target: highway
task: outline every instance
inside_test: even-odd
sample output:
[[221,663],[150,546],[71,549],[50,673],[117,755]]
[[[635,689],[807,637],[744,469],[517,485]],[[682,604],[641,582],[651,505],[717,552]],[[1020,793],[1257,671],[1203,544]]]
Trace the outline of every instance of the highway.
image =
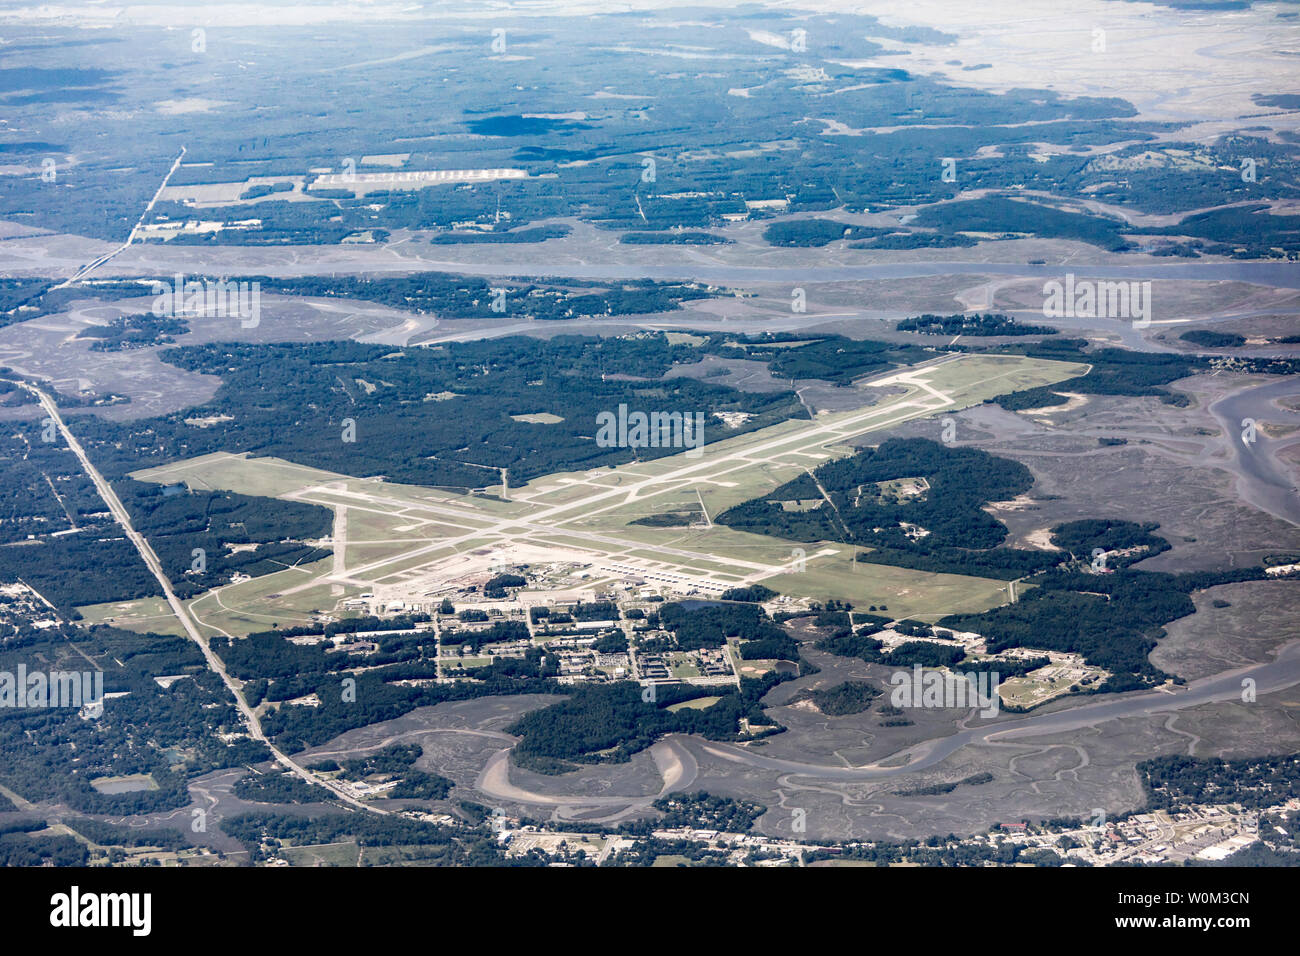
[[172,585],[148,540],[133,527],[129,514],[109,483],[98,471],[75,436],[67,426],[50,396],[36,386],[20,381],[19,385],[34,394],[49,417],[54,423],[92,481],[102,499],[161,586],[169,605],[189,636],[199,647],[210,669],[217,674],[234,697],[252,738],[266,745],[277,762],[310,784],[323,787],[345,802],[359,809],[383,815],[389,812],[367,804],[349,793],[339,784],[315,776],[272,744],[264,734],[257,716],[249,706],[240,688],[201,633],[192,615],[175,593]]
[[79,270],[70,278],[52,287],[52,291],[70,286],[84,279],[92,272],[131,246],[149,213],[154,207],[172,176],[180,166],[187,149],[183,145],[180,153],[172,165],[123,244],[100,256]]

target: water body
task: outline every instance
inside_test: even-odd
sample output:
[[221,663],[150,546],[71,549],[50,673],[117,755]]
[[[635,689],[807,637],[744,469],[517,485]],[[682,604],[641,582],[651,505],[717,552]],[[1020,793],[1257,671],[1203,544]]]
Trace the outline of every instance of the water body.
[[557,263],[543,264],[466,262],[439,262],[437,266],[471,274],[604,279],[646,278],[668,281],[700,281],[718,284],[805,283],[915,278],[950,275],[994,275],[1061,279],[1069,272],[1078,279],[1240,281],[1281,288],[1300,289],[1300,263],[1261,262],[1136,264],[1132,265],[1033,265],[1016,263],[953,262],[873,263],[827,266],[746,267],[696,261],[665,265],[630,263]]
[[509,781],[508,749],[499,751],[489,760],[474,786],[490,796],[526,804],[568,808],[617,807],[626,812],[669,792],[691,789],[699,773],[697,755],[813,780],[840,782],[863,782],[892,778],[932,767],[966,746],[991,742],[1005,743],[1082,730],[1115,720],[1157,716],[1211,703],[1240,700],[1246,679],[1254,680],[1256,694],[1274,693],[1300,684],[1300,640],[1282,646],[1273,660],[1200,679],[1172,691],[1154,690],[1118,695],[1104,695],[1091,702],[1064,710],[1001,718],[911,746],[876,763],[859,767],[831,766],[770,757],[754,750],[686,735],[669,735],[651,747],[664,778],[660,792],[639,797],[527,792]]
[[1137,351],[1160,352],[1178,352],[1179,350],[1147,338],[1134,324],[1133,319],[1105,318],[1083,318],[1058,316],[1044,317],[1041,310],[996,310],[1010,315],[1025,324],[1054,327],[1071,337],[1086,337],[1086,332],[1099,330],[1116,334],[1124,347]]
[[[770,284],[796,284],[914,278],[953,275],[991,275],[1061,281],[1067,273],[1079,280],[1135,281],[1156,280],[1238,281],[1286,289],[1300,289],[1300,263],[1254,262],[1209,263],[1199,262],[1134,265],[1043,265],[966,262],[879,263],[825,266],[745,267],[723,263],[692,261],[668,265],[624,263],[561,263],[542,266],[482,262],[438,263],[439,267],[470,274],[607,280],[644,278],[665,281],[694,281],[736,287]],[[1050,325],[1068,333],[1102,329],[1117,334],[1124,347],[1142,351],[1175,352],[1179,350],[1146,338],[1130,319],[1043,317],[1041,311],[1003,310],[1026,322]],[[732,332],[797,330],[819,324],[815,312],[782,321],[766,316],[752,319],[732,318],[713,320],[699,315],[687,319],[631,320],[625,324],[657,328],[669,325],[704,330],[721,329]],[[491,337],[536,329],[523,324],[488,332],[453,335],[453,339]],[[1236,356],[1290,354],[1284,349],[1232,350]],[[1223,320],[1275,313],[1265,311],[1222,316]],[[565,322],[566,330],[578,326],[580,320]]]
[[1254,680],[1257,695],[1283,690],[1300,683],[1300,642],[1291,642],[1281,649],[1273,660],[1194,681],[1172,692],[1156,690],[1120,695],[1108,695],[1094,702],[1056,712],[1032,714],[965,729],[953,735],[922,742],[887,758],[888,766],[878,763],[860,767],[833,767],[772,758],[735,746],[710,742],[695,737],[677,738],[685,743],[725,760],[816,779],[852,782],[883,779],[931,767],[966,746],[990,741],[1009,742],[1084,729],[1114,720],[1159,715],[1211,703],[1240,700],[1246,678]]
[[1256,429],[1254,442],[1247,443],[1242,437],[1244,420],[1300,425],[1300,412],[1280,408],[1274,404],[1278,399],[1300,397],[1300,377],[1290,376],[1280,380],[1234,392],[1211,404],[1210,410],[1231,438],[1230,447],[1238,477],[1238,493],[1251,504],[1290,523],[1300,525],[1300,492],[1293,477],[1278,456],[1278,450],[1295,443],[1295,439],[1271,439],[1260,429]]

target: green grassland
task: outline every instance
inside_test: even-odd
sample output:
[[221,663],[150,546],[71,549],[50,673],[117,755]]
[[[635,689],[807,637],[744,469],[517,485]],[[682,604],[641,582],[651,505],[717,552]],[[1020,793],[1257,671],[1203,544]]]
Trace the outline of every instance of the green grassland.
[[119,628],[145,633],[154,633],[184,637],[187,633],[164,598],[158,597],[150,597],[122,602],[115,602],[81,607],[77,609],[86,623],[91,625],[110,624]]
[[265,497],[279,497],[312,485],[343,480],[347,477],[274,458],[250,458],[245,454],[236,455],[217,453],[136,472],[130,476],[138,480],[164,484],[184,483],[193,490],[224,490]]

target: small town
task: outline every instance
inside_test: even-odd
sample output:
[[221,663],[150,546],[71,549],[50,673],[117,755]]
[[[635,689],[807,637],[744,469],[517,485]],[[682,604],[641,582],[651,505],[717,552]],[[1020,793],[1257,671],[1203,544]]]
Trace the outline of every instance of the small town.
[[[1251,811],[1234,804],[1209,804],[1170,814],[1162,811],[1133,814],[1117,822],[1058,827],[1026,822],[999,824],[987,833],[954,840],[926,840],[921,849],[940,849],[959,860],[962,850],[980,851],[1012,845],[1022,851],[1046,850],[1060,858],[1057,865],[1090,867],[1179,865],[1217,862],[1262,840],[1290,844],[1300,861],[1293,839],[1300,821],[1300,798],[1292,798],[1273,806]],[[493,819],[493,829],[511,857],[539,850],[552,857],[551,865],[604,864],[644,846],[647,839],[657,842],[655,865],[683,865],[702,859],[710,865],[761,866],[856,865],[861,851],[878,849],[882,845],[866,841],[828,844],[688,827],[652,830],[646,837],[555,829],[501,815]],[[439,817],[440,822],[452,822],[452,817]]]

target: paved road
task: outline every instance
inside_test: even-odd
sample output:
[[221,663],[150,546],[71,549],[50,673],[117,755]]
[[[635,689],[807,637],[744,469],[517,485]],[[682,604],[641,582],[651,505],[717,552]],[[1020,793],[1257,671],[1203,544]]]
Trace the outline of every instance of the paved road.
[[228,674],[222,661],[211,649],[188,609],[175,593],[172,585],[148,540],[133,527],[129,514],[111,486],[96,469],[83,448],[63,420],[55,403],[45,392],[25,381],[16,383],[34,394],[49,417],[54,422],[117,522],[160,584],[169,605],[189,636],[200,647],[209,668],[218,675],[234,697],[252,738],[266,745],[277,762],[310,784],[324,787],[352,806],[375,813],[388,813],[354,797],[337,784],[317,777],[295,762],[270,742],[262,730],[259,719],[247,702],[239,686]]
[[132,244],[149,213],[153,209],[171,177],[180,166],[187,149],[183,145],[180,153],[172,165],[123,244],[97,258],[79,270],[69,279],[53,287],[51,291],[69,286],[80,281],[104,264],[129,248]]

